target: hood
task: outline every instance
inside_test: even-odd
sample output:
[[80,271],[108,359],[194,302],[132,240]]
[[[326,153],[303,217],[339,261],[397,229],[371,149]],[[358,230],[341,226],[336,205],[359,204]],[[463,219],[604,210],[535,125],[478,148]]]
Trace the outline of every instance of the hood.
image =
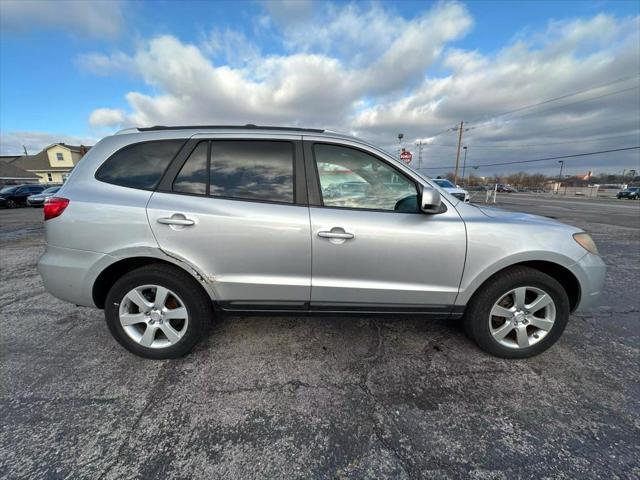
[[457,187],[440,187],[442,188],[448,192],[451,193],[458,193],[467,194],[469,193],[465,190],[461,188]]
[[506,223],[515,223],[538,224],[572,229],[577,232],[582,231],[579,229],[558,221],[552,218],[520,212],[507,211],[499,208],[474,205],[475,207],[488,217],[497,219]]

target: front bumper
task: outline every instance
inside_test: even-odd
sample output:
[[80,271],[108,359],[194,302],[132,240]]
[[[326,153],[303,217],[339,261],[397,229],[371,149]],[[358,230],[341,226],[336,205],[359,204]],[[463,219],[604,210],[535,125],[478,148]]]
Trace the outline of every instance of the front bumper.
[[581,289],[581,293],[580,300],[575,310],[576,312],[588,310],[597,305],[601,295],[606,275],[606,265],[600,256],[588,253],[578,261],[572,268],[573,273],[575,274],[579,281]]

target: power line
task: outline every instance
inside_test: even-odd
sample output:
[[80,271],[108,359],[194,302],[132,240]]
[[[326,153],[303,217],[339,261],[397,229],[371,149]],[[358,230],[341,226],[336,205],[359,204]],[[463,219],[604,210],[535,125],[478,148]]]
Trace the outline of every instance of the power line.
[[[640,72],[636,74],[624,77],[608,82],[581,90],[570,93],[564,95],[521,107],[495,115],[486,120],[487,121],[500,117],[538,106],[550,103],[574,96],[614,84],[623,82],[630,79],[640,76]],[[479,116],[477,119],[467,122],[470,123],[474,123],[483,119]]]
[[[594,90],[625,81],[640,76],[640,72],[627,76],[580,90],[532,104],[524,106],[492,116],[485,120],[477,127],[470,127],[474,129],[482,126],[488,122],[497,118],[538,106],[547,104]],[[453,126],[441,131],[423,138],[434,138],[452,131],[456,131],[457,126]],[[483,120],[482,116],[467,122],[467,124],[472,124]],[[601,98],[602,97],[596,97],[592,99]]]
[[[568,155],[559,156],[536,159],[524,160],[508,162],[484,164],[478,164],[469,166],[473,168],[495,166],[530,163],[569,158],[588,156],[600,154],[640,149],[640,146],[632,146],[634,147],[629,147],[599,151]],[[423,167],[422,170],[431,169],[445,169],[454,168],[450,165],[446,166],[428,167]]]
[[[596,142],[610,139],[632,137],[640,137],[640,133],[635,134],[630,134],[609,136],[605,136],[590,140],[586,140],[581,138],[568,141],[558,142],[553,142],[541,144],[527,144],[513,145],[491,144],[475,144],[471,142],[466,142],[469,147],[473,149],[478,148],[500,148],[517,150],[522,148],[535,147],[546,147],[550,145],[557,145],[579,143]],[[456,144],[429,144],[423,143],[423,145],[431,147],[431,146],[455,148]]]
[[[573,105],[587,102],[615,95],[626,92],[631,90],[640,89],[640,85],[625,89],[616,91],[590,98],[584,99],[569,103],[553,107],[547,109],[539,110],[532,112],[528,112],[520,116],[516,117],[518,119],[524,116],[529,115],[552,111],[565,108]],[[481,124],[471,128],[481,128],[485,127],[489,125],[489,120],[485,123]]]

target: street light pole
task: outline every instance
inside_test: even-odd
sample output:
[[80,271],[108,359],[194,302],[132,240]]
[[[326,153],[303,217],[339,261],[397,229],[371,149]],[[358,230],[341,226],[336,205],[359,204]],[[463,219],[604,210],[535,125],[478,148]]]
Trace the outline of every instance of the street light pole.
[[462,183],[464,187],[466,185],[465,180],[465,173],[466,165],[467,151],[468,147],[465,145],[464,147],[463,145],[464,155],[463,165],[462,176]]
[[559,183],[557,191],[557,193],[559,193],[562,181],[562,174],[564,163],[564,161],[563,160],[559,160],[560,166],[559,179]]
[[398,151],[398,159],[400,156],[401,151],[402,153],[402,140],[404,136],[403,133],[398,133],[399,148]]

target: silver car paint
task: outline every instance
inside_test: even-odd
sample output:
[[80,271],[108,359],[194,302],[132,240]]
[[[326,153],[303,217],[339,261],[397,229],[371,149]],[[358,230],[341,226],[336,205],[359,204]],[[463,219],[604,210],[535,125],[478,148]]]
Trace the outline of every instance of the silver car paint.
[[[311,248],[308,207],[300,206],[252,202],[155,192],[148,205],[149,222],[162,249],[188,259],[207,273],[215,291],[216,299],[223,301],[255,301],[263,304],[274,300],[294,302],[309,302],[311,287]],[[191,226],[174,226],[158,223],[159,218],[170,217],[180,215],[196,222]]]
[[[38,264],[46,288],[57,297],[80,305],[93,306],[92,286],[99,273],[117,261],[135,256],[159,258],[181,266],[199,280],[214,300],[314,300],[320,302],[337,302],[401,304],[446,304],[465,305],[478,287],[500,269],[523,261],[540,260],[557,263],[571,270],[580,282],[582,293],[579,309],[587,308],[595,301],[603,284],[605,267],[599,256],[588,253],[573,240],[572,234],[580,230],[540,217],[494,212],[465,204],[376,147],[347,136],[329,132],[304,137],[364,148],[384,158],[413,179],[442,193],[447,212],[440,215],[399,214],[290,206],[232,200],[208,199],[138,190],[99,182],[94,177],[97,168],[114,152],[130,143],[171,138],[212,137],[211,132],[195,129],[124,133],[103,139],[83,158],[57,195],[72,200],[62,216],[45,222],[47,247]],[[175,213],[197,215],[197,227],[204,225],[207,236],[197,240],[190,226],[179,231],[153,222],[160,216]],[[336,245],[317,237],[318,230],[336,226],[354,229],[355,238]],[[250,130],[242,131],[221,129],[215,132],[217,136],[263,138],[291,138],[294,133]],[[261,258],[261,249],[273,258]]]

